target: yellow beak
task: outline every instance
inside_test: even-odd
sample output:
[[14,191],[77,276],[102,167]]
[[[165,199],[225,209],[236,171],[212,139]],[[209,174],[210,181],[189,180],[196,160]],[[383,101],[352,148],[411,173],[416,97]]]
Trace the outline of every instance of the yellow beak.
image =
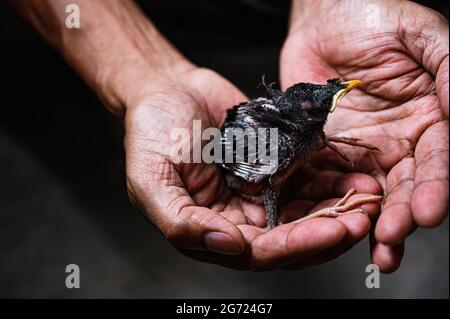
[[340,90],[333,96],[332,105],[330,109],[330,113],[334,111],[336,107],[338,102],[349,92],[353,89],[360,86],[363,82],[359,80],[349,80],[351,81],[342,82],[342,84],[347,86],[345,88]]

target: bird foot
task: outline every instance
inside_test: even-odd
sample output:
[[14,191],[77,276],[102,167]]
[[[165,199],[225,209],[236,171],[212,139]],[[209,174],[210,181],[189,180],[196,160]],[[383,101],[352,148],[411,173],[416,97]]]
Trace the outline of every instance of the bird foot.
[[299,223],[311,219],[321,217],[331,217],[333,218],[345,215],[357,213],[361,213],[366,214],[366,212],[361,208],[356,207],[369,203],[379,202],[383,197],[377,195],[373,195],[353,200],[351,202],[347,203],[348,198],[356,193],[356,189],[350,189],[344,197],[339,200],[334,206],[321,209],[304,217],[297,220],[291,223]]

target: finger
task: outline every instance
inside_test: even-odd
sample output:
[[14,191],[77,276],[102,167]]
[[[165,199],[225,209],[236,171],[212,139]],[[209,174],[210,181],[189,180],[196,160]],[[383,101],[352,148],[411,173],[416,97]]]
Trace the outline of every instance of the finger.
[[[338,247],[327,250],[309,258],[302,258],[288,265],[285,269],[299,269],[323,263],[334,259],[344,253],[361,240],[369,233],[371,225],[368,215],[360,214],[354,214],[344,215],[337,217],[337,220],[341,222],[346,228],[346,235]],[[379,211],[379,203],[362,204],[362,208],[367,212],[372,215]],[[331,206],[339,200],[337,199],[325,201],[315,206],[311,211],[315,211],[322,208]],[[349,198],[348,202],[355,199],[368,196],[363,194],[358,194]]]
[[236,225],[247,224],[252,224],[254,223],[243,214],[241,210],[226,210],[222,212],[220,212],[221,217],[222,216],[232,223]]
[[[302,82],[325,83],[327,79],[338,76],[334,70],[323,61],[322,57],[316,54],[310,47],[310,46],[301,39],[297,41],[287,41],[284,45],[281,54],[280,61],[283,61],[280,65],[280,77],[282,90],[284,90],[296,83]],[[300,60],[304,66],[311,66],[301,68],[295,67]]]
[[290,202],[282,207],[281,206],[279,219],[283,224],[289,223],[305,216],[309,212],[313,211],[313,209],[317,204],[316,202],[307,200],[295,200]]
[[[366,236],[370,229],[370,222],[366,215],[356,214],[352,217],[351,215],[338,217],[341,223],[344,224],[348,231],[341,242],[335,247],[330,248],[311,256],[304,256],[291,263],[281,268],[288,270],[300,269],[325,263],[336,258],[350,249],[358,242]],[[239,256],[225,256],[210,252],[186,250],[180,251],[190,257],[206,262],[220,265],[235,269],[246,270],[250,269],[254,271],[268,270],[275,269],[277,266],[269,267],[261,267],[261,265],[251,266],[251,263],[254,262],[253,250],[248,250]],[[249,245],[258,237],[268,232],[267,230],[257,227],[249,225],[240,225],[239,227],[246,240]]]
[[387,273],[391,273],[398,269],[399,265],[400,266],[404,251],[404,243],[392,246],[387,245],[378,242],[371,236],[371,250],[372,262],[378,266],[381,272]]
[[[426,70],[432,74],[435,78],[437,89],[437,93],[443,110],[448,118],[449,110],[449,89],[448,85],[449,79],[449,33],[448,20],[430,9],[422,7],[420,9],[423,15],[427,14],[422,23],[416,23],[412,24],[410,19],[400,19],[399,35],[406,50],[413,56],[416,61],[421,61]],[[416,17],[418,4],[411,3],[405,7],[403,17]]]
[[335,259],[349,250],[356,244],[362,240],[370,231],[370,220],[366,215],[360,214],[353,214],[349,215],[344,215],[337,218],[347,229],[345,237],[338,246],[325,250],[311,257],[303,258],[291,263],[282,268],[286,270],[296,270],[319,265],[331,261]]
[[441,223],[447,215],[449,198],[449,146],[448,121],[444,121],[436,124],[427,129],[420,139],[415,149],[416,167],[415,185],[412,197],[412,212],[415,222],[422,227],[434,227]]
[[[180,252],[187,256],[198,260],[203,262],[220,265],[229,268],[241,270],[250,270],[251,249],[245,250],[242,254],[234,256],[229,256],[213,252],[197,250],[179,249]],[[243,235],[246,241],[248,246],[250,246],[252,241],[254,241],[256,237],[268,231],[262,228],[250,225],[239,225],[238,227]]]
[[415,161],[413,157],[409,157],[404,159],[392,168],[386,179],[387,193],[381,214],[376,224],[375,231],[375,236],[376,240],[387,245],[392,245],[401,243],[415,228],[415,224],[411,210],[411,199],[414,187],[414,181]]
[[244,214],[242,204],[242,199],[235,196],[227,198],[227,202],[220,211],[220,214],[232,223],[236,225],[247,224],[253,224],[253,221]]
[[251,253],[250,267],[254,270],[261,270],[277,268],[284,266],[298,259],[313,255],[328,248],[335,247],[345,238],[346,232],[346,227],[336,219],[319,218],[299,224],[291,224],[281,225],[255,238],[251,244]]
[[240,197],[235,196],[231,194],[227,194],[219,198],[215,202],[210,208],[218,212],[229,220],[234,224],[239,225],[246,224],[255,225],[259,227],[264,227],[266,223],[266,218],[265,220],[266,213],[264,207],[260,204],[256,204],[248,201]]
[[238,228],[231,222],[221,215],[206,208],[194,206],[186,206],[177,213],[166,215],[163,228],[161,229],[166,238],[175,246],[181,248],[203,250],[207,250],[227,255],[238,255],[242,253],[245,248],[245,242],[243,237]]
[[[203,88],[202,95],[208,103],[208,107],[211,111],[211,113],[214,118],[216,126],[218,127],[225,117],[226,111],[231,106],[249,100],[236,86],[214,71],[209,69],[202,69],[199,71],[197,70],[193,75],[189,84],[191,86],[196,90],[198,88]],[[214,86],[210,84],[214,82]]]
[[361,173],[345,173],[329,170],[319,170],[312,168],[305,168],[294,175],[291,183],[292,187],[296,187],[295,196],[299,198],[304,198],[317,201],[335,197],[343,197],[350,189],[355,188],[359,193],[376,194],[382,194],[382,188],[374,177]]
[[[363,214],[356,213],[354,214],[345,215],[337,217],[337,221],[338,220],[345,226],[347,230],[346,235],[344,242],[347,245],[354,245],[364,238],[368,234],[370,230],[371,224],[370,220],[368,216]],[[369,206],[369,204],[366,204],[362,206]]]
[[[319,203],[315,203],[311,201],[305,200],[298,200],[291,202],[287,205],[283,206],[280,212],[280,220],[284,223],[288,223],[296,220],[309,214],[317,211],[324,208],[333,206],[341,199],[339,198],[323,200]],[[380,208],[380,202],[367,203],[358,207],[361,208],[372,218],[378,215]],[[360,198],[364,198],[373,195],[371,194],[355,194],[348,199],[347,203]],[[354,216],[352,214],[348,216]]]
[[134,200],[146,215],[172,244],[178,248],[208,250],[228,255],[236,255],[242,253],[245,247],[245,240],[237,227],[218,213],[208,208],[195,206],[194,202],[186,190],[174,166],[167,158],[157,155],[145,157],[145,161],[137,160],[137,157],[127,157],[127,176],[128,188]]
[[252,203],[245,200],[241,200],[242,202],[242,208],[243,212],[247,218],[248,222],[252,224],[259,227],[264,227],[266,224],[266,211],[263,205],[259,204]]

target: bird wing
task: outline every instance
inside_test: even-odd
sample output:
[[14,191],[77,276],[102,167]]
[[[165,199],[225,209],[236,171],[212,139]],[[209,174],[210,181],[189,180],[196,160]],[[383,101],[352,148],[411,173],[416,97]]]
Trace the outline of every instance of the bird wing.
[[[254,137],[257,142],[257,137],[249,133],[246,138],[243,138],[225,130],[224,139],[222,142],[224,155],[223,156],[224,160],[222,163],[222,167],[231,173],[247,181],[254,182],[260,182],[267,178],[278,170],[279,166],[278,159],[280,158],[279,153],[274,160],[268,160],[267,154],[273,154],[278,151],[278,146],[268,143],[265,149],[261,149],[260,150],[256,142],[256,148],[250,149],[249,150],[248,143]],[[239,150],[244,150],[244,152],[239,152]],[[229,134],[233,134],[233,136],[228,136]]]
[[[287,133],[286,130],[278,129],[278,140],[270,142],[270,130],[258,130],[258,128],[271,127],[285,127],[288,120],[281,118],[277,110],[269,106],[269,102],[265,99],[262,104],[254,103],[246,103],[238,106],[230,111],[222,128],[222,167],[231,173],[247,181],[256,183],[265,180],[279,170],[289,165],[295,156],[295,149],[296,143],[292,141],[292,135]],[[259,138],[264,131],[266,144],[264,148],[259,148]],[[244,135],[236,134],[235,128],[243,130]],[[255,141],[253,148],[249,148],[249,141]],[[277,154],[276,158],[272,155]]]
[[[304,114],[295,112],[294,105],[291,105],[290,99],[284,97],[285,93],[281,95],[255,99],[238,105],[227,111],[227,117],[221,128],[223,138],[221,142],[226,154],[233,154],[221,162],[222,166],[227,172],[250,182],[258,183],[270,178],[272,182],[279,176],[289,175],[299,165],[306,160],[315,152],[324,146],[324,134],[320,125],[314,126],[305,125],[310,119],[303,119]],[[248,150],[248,139],[225,132],[226,128],[251,128],[257,133],[259,128],[278,128],[278,142],[274,144],[266,144],[266,149],[253,151],[247,151],[246,156],[238,157],[234,147]],[[272,161],[267,161],[267,149],[271,152],[278,153],[277,159],[269,157]]]

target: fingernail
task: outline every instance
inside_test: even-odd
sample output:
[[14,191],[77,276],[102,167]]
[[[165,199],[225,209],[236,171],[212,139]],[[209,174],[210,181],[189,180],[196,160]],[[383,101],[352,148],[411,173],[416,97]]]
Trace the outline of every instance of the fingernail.
[[241,254],[243,250],[241,246],[237,242],[234,238],[225,233],[217,232],[210,232],[204,235],[204,241],[207,248],[211,251],[226,255],[237,255]]

